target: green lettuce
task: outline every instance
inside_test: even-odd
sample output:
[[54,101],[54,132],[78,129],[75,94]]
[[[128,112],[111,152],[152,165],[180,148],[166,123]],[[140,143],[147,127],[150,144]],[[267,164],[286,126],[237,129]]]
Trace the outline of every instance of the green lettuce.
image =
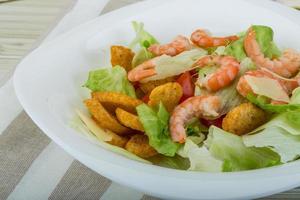
[[226,46],[225,50],[225,54],[228,55],[230,55],[234,57],[240,61],[247,57],[247,56],[244,50],[244,42],[245,34],[243,35],[241,35],[239,39],[233,42],[227,46]]
[[214,126],[211,126],[209,132],[208,138],[205,142],[212,156],[216,157],[215,158],[223,161],[223,171],[229,172],[230,171],[238,171],[256,169],[273,166],[280,164],[280,158],[278,154],[268,148],[264,147],[247,147],[245,146],[241,137],[227,132]]
[[213,55],[221,55],[219,56],[224,55],[225,55],[225,53],[226,47],[224,46],[219,46],[219,48],[218,46],[212,54]]
[[[266,57],[273,58],[279,57],[282,54],[276,45],[273,40],[273,35],[274,35],[273,31],[270,27],[266,26],[258,25],[253,25],[252,27],[254,30],[256,34],[256,39],[259,45],[261,50],[264,54]],[[225,53],[226,55],[230,55],[233,56],[239,60],[239,61],[243,60],[247,56],[244,49],[244,45],[245,33],[241,33],[239,39],[231,43],[230,45],[226,46]]]
[[88,79],[84,85],[84,87],[90,88],[89,89],[94,92],[97,91],[104,91],[119,92],[125,94],[134,98],[136,97],[135,90],[131,83],[128,81],[127,76],[125,69],[119,66],[116,66],[112,68],[107,68],[91,71],[90,70]]
[[290,102],[290,104],[300,104],[300,87],[297,88],[293,90]]
[[190,166],[188,170],[195,171],[217,172],[221,172],[223,163],[222,161],[217,159],[212,156],[205,146],[200,147],[195,143],[188,137],[186,140],[185,144],[178,152],[179,155],[185,158],[188,158],[190,162]]
[[281,162],[284,163],[294,160],[300,156],[300,135],[293,135],[281,128],[276,126],[270,126],[272,127],[268,127],[260,132],[252,135],[247,135],[243,136],[243,140],[244,144],[248,147],[267,147],[279,154],[281,158]]
[[[239,105],[245,101],[244,97],[241,96],[236,89],[236,87],[238,83],[240,77],[244,75],[247,71],[256,69],[256,65],[252,62],[250,58],[246,57],[241,61],[240,65],[240,69],[236,79],[235,80],[232,84],[216,92],[215,95],[221,97],[221,104],[222,102],[221,108],[222,106],[221,114],[225,114],[227,113],[233,108]],[[201,68],[198,72],[198,80],[199,82],[203,81],[206,77],[215,72],[215,71],[219,68],[215,66],[208,66]],[[195,92],[195,96],[206,95],[210,93],[196,85]]]
[[202,133],[206,133],[208,132],[208,128],[202,124],[199,120],[200,119],[195,118],[193,119],[187,124],[185,128],[186,130],[187,135],[190,136],[198,136]]
[[151,46],[153,44],[158,44],[158,41],[149,33],[144,29],[144,24],[140,22],[140,23],[133,21],[132,24],[133,27],[135,32],[136,32],[136,36],[134,40],[130,43],[129,47],[132,49],[133,48],[138,44],[139,44],[141,48],[147,48]]
[[237,76],[237,77],[233,83],[227,87],[223,89],[218,91],[215,95],[221,97],[222,108],[221,113],[221,114],[225,114],[227,113],[235,107],[239,105],[244,102],[245,102],[245,99],[240,95],[236,89],[236,87],[238,83],[240,77],[244,75],[247,71],[252,70],[256,68],[250,58],[247,57],[243,59],[240,64],[240,70],[238,75]]
[[220,69],[216,66],[206,66],[202,68],[198,71],[198,80],[202,80],[206,78],[208,75],[212,74],[218,69]]
[[162,103],[160,103],[157,112],[152,109],[148,105],[144,104],[139,105],[136,109],[137,109],[138,116],[145,130],[145,132],[149,139],[149,144],[154,148],[160,153],[166,156],[174,156],[176,152],[180,145],[180,144],[173,142],[170,136],[168,125],[169,121],[169,114],[165,108]]
[[[99,137],[97,137],[95,133],[92,132],[93,128],[87,126],[89,125],[85,124],[80,116],[85,114],[81,113],[78,109],[77,114],[79,111],[80,115],[76,115],[70,122],[70,127],[77,131],[79,133],[86,138],[91,142],[103,148],[113,152],[117,154],[121,155],[130,159],[149,164],[153,164],[151,162],[142,158],[141,158],[134,154],[128,151],[123,148],[116,146],[110,144],[104,141]],[[99,127],[98,126],[99,130],[105,131]],[[90,118],[92,120],[89,116],[86,116],[86,118]]]
[[264,110],[269,112],[276,113],[281,113],[294,110],[300,110],[300,102],[295,102],[295,99],[293,102],[295,103],[283,104],[274,104],[268,103],[268,99],[266,97],[260,96],[256,96],[252,94],[248,94],[247,97],[248,100],[252,103]]
[[281,52],[273,41],[274,32],[273,32],[272,28],[271,28],[267,26],[257,25],[253,25],[252,27],[256,34],[256,39],[259,45],[261,50],[264,54],[265,56],[270,58],[279,57],[281,54]]
[[297,88],[293,91],[291,99],[290,104],[280,105],[273,105],[265,103],[265,98],[261,97],[254,97],[254,95],[248,97],[248,99],[263,109],[273,112],[279,113],[274,116],[270,121],[264,124],[253,131],[248,135],[243,137],[244,143],[248,146],[264,146],[269,148],[278,153],[281,157],[281,162],[286,162],[291,161],[299,157],[300,153],[300,100],[299,96],[300,92],[300,88]]
[[152,58],[155,56],[144,47],[142,47],[135,55],[133,58],[132,62],[132,66],[133,68]]
[[298,110],[294,111],[289,111],[279,114],[275,115],[270,121],[266,123],[249,133],[249,134],[253,134],[265,129],[269,127],[278,127],[283,129],[293,135],[300,135],[300,111]]
[[158,155],[151,157],[148,160],[154,164],[159,166],[164,167],[181,170],[187,170],[189,167],[189,160],[178,155],[176,155],[173,157],[166,156],[159,154]]

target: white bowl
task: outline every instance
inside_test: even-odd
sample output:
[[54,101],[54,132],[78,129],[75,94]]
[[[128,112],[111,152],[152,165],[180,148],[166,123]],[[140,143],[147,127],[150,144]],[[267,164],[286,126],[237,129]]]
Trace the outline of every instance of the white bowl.
[[134,36],[130,21],[135,20],[144,22],[147,29],[161,41],[166,42],[178,34],[188,35],[195,29],[200,27],[208,29],[216,35],[225,35],[243,31],[252,24],[264,24],[273,27],[276,40],[281,47],[291,47],[299,50],[300,44],[299,36],[300,30],[299,24],[300,18],[298,12],[272,2],[259,0],[246,1],[240,0],[234,0],[220,1],[216,0],[206,1],[195,0],[175,1],[164,0],[166,1],[152,0],[126,7],[100,17],[83,25],[40,47],[23,60],[17,69],[14,78],[16,93],[25,110],[38,126],[53,140],[73,156],[87,166],[109,179],[136,189],[157,197],[179,199],[235,199],[256,198],[284,191],[300,185],[300,161],[294,162],[280,166],[257,170],[231,173],[209,173],[174,170],[146,164],[131,160],[101,148],[82,137],[69,127],[69,122],[74,114],[74,109],[82,106],[82,101],[86,95],[81,87],[87,77],[89,70],[98,66],[106,66],[109,62],[109,45],[114,44],[127,44]]

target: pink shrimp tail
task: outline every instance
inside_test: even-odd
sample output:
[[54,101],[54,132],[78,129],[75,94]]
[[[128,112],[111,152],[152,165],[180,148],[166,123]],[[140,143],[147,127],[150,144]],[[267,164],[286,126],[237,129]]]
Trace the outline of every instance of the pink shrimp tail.
[[139,81],[146,78],[150,77],[154,75],[156,75],[155,64],[154,60],[152,59],[151,59],[139,65],[135,68],[129,71],[127,76],[129,81],[134,82]]
[[229,56],[206,56],[201,58],[193,65],[196,66],[203,67],[205,66],[216,65],[220,67],[217,71],[201,80],[199,80],[199,84],[207,89],[207,90],[212,91],[217,91],[231,84],[232,82],[236,77],[240,69],[240,65],[238,61],[233,57]]
[[288,78],[292,77],[299,71],[300,65],[300,54],[293,50],[289,49],[285,50],[282,54],[282,56],[276,59],[271,59],[267,57],[266,58],[263,52],[262,52],[258,43],[256,40],[256,34],[253,28],[250,28],[247,33],[244,42],[244,46],[247,56],[251,58],[256,65],[261,68],[266,68],[279,75]]
[[195,117],[209,119],[218,117],[221,103],[219,97],[215,96],[195,96],[197,97],[192,97],[180,104],[175,108],[170,119],[170,129],[172,140],[176,142],[183,143],[185,142],[187,135],[186,136],[185,126],[188,121]]
[[192,45],[189,40],[189,39],[183,36],[179,35],[170,43],[162,45],[156,44],[152,45],[147,49],[155,55],[158,56],[163,55],[163,54],[171,56],[175,56],[185,51],[192,49]]
[[207,48],[212,47],[225,46],[234,41],[238,39],[239,39],[239,37],[234,35],[233,36],[221,37],[211,37],[205,30],[199,29],[195,31],[194,31],[191,36],[191,41],[196,45],[200,47]]

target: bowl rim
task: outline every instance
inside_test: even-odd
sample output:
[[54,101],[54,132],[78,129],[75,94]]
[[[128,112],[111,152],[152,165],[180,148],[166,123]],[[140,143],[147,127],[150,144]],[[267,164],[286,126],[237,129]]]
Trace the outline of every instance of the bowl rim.
[[[40,119],[44,119],[36,111],[30,107],[30,102],[26,96],[26,92],[21,89],[23,84],[21,77],[27,61],[41,50],[56,44],[71,36],[80,30],[86,29],[93,24],[97,24],[100,20],[105,26],[112,21],[120,20],[125,17],[129,17],[138,10],[143,9],[151,9],[156,6],[160,6],[171,2],[171,0],[167,0],[163,3],[158,0],[150,0],[141,2],[121,8],[100,16],[92,20],[80,25],[50,41],[46,42],[36,49],[24,59],[17,67],[13,77],[15,91],[18,99],[26,112],[31,118],[43,131],[46,134],[55,142],[75,158],[79,160],[84,160],[83,155],[91,160],[96,161],[94,157],[76,149],[70,144],[57,137],[53,134],[56,130],[45,123]],[[109,156],[112,155],[119,159],[106,159],[101,161],[116,165],[123,163],[123,167],[131,168],[132,171],[139,171],[139,173],[170,177],[174,177],[176,174],[176,179],[194,180],[199,178],[208,177],[213,181],[226,181],[233,178],[238,178],[239,180],[248,179],[246,180],[253,179],[265,179],[272,178],[275,173],[278,176],[287,176],[300,175],[300,169],[299,171],[300,161],[291,162],[283,165],[260,169],[236,172],[225,172],[216,173],[178,170],[152,165],[142,163],[127,158],[102,148],[103,152]],[[265,7],[291,20],[295,23],[300,24],[300,18],[299,11],[297,11],[277,3],[266,0],[242,0],[250,3]]]

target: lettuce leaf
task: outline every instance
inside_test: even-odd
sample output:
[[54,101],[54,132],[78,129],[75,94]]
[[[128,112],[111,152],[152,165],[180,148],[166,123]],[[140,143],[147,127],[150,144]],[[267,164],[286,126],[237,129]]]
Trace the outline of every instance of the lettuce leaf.
[[132,67],[134,68],[139,65],[148,60],[154,57],[155,56],[144,47],[142,47],[135,55],[133,58],[132,63]]
[[[217,91],[214,95],[221,97],[221,115],[228,113],[231,109],[239,105],[244,102],[245,102],[245,98],[243,97],[237,92],[236,87],[238,83],[240,77],[244,75],[247,71],[256,69],[256,65],[252,62],[250,58],[246,57],[241,61],[240,66],[240,70],[238,75],[234,82],[230,85],[226,87],[221,90]],[[207,76],[215,72],[218,68],[219,67],[211,66],[207,66],[203,68],[201,68],[198,72],[198,82],[202,82]],[[195,92],[195,96],[205,95],[209,95],[212,93],[210,93],[206,90],[202,88],[200,88],[196,83]]]
[[299,102],[296,104],[294,99],[294,103],[292,105],[291,103],[287,104],[283,104],[275,105],[268,103],[267,98],[262,96],[256,96],[252,94],[248,94],[247,97],[248,100],[252,103],[264,110],[269,112],[276,113],[281,113],[294,110],[300,110],[300,102]]
[[219,46],[219,48],[218,46],[212,54],[215,55],[221,55],[219,56],[223,55],[227,55],[225,53],[226,47],[224,46]]
[[160,153],[166,156],[174,156],[176,152],[180,145],[181,144],[175,143],[171,140],[168,126],[169,120],[169,114],[161,102],[158,107],[158,111],[156,112],[151,108],[148,105],[144,104],[139,105],[136,109],[137,109],[138,116],[145,130],[145,132],[149,139],[149,144],[154,148]]
[[288,132],[285,130],[279,127],[273,126],[275,127],[268,127],[260,132],[252,135],[247,135],[243,136],[243,140],[244,144],[248,147],[267,147],[279,154],[281,158],[281,162],[285,163],[294,160],[300,156],[300,135],[293,135]]
[[238,83],[240,77],[244,75],[247,71],[255,69],[256,67],[253,63],[250,58],[247,57],[243,59],[240,64],[240,70],[238,75],[234,82],[229,86],[223,89],[218,91],[215,95],[221,97],[222,108],[221,113],[221,114],[225,114],[227,113],[235,107],[239,105],[244,102],[245,102],[245,99],[237,92],[236,87]]
[[233,42],[227,46],[226,46],[225,50],[225,54],[228,55],[230,55],[234,57],[238,60],[241,61],[245,58],[247,57],[247,56],[244,50],[244,42],[245,34],[243,35],[241,35],[239,39]]
[[293,90],[290,102],[290,104],[300,104],[300,87],[297,88]]
[[209,75],[214,73],[218,68],[217,66],[206,66],[202,68],[198,71],[198,79],[199,81],[203,80]]
[[217,172],[221,172],[222,168],[223,162],[213,157],[210,153],[205,146],[200,147],[196,144],[188,137],[186,140],[184,147],[181,148],[178,152],[179,155],[183,157],[188,158],[190,162],[190,166],[188,170],[195,171]]
[[133,26],[135,33],[136,31],[136,36],[134,40],[130,43],[129,48],[133,49],[137,44],[139,44],[141,48],[147,48],[151,46],[153,44],[158,44],[158,42],[151,34],[144,30],[144,24],[140,22],[141,23],[134,21],[133,20],[132,25]]
[[256,34],[256,39],[259,45],[261,50],[264,54],[265,56],[270,58],[279,57],[281,54],[281,52],[273,41],[273,37],[274,33],[271,27],[260,25],[253,25],[252,27]]
[[[272,58],[270,59],[279,57],[282,54],[276,45],[273,40],[273,35],[274,35],[273,31],[270,27],[266,26],[258,25],[253,25],[252,27],[254,30],[256,34],[256,39],[259,45],[261,50],[264,54],[267,57]],[[244,45],[245,33],[241,33],[239,39],[231,43],[230,45],[226,46],[225,53],[226,55],[230,55],[235,57],[236,58],[240,61],[244,59],[247,56],[244,49]]]
[[158,155],[151,157],[148,160],[154,164],[159,166],[164,167],[181,170],[187,170],[189,167],[189,160],[178,155],[176,155],[173,157],[166,156],[159,154]]
[[300,135],[300,110],[295,110],[297,111],[289,111],[279,114],[275,115],[270,121],[266,123],[249,133],[249,134],[253,134],[265,129],[269,127],[278,127],[283,129],[289,133],[293,135]]
[[187,135],[190,136],[199,136],[200,134],[205,132],[206,133],[208,132],[208,128],[202,124],[199,120],[200,119],[195,118],[193,119],[187,124],[185,128],[186,130]]
[[275,105],[267,104],[265,98],[261,97],[249,96],[250,100],[252,101],[262,108],[271,112],[276,112],[281,113],[276,115],[268,122],[259,127],[253,131],[248,135],[243,137],[244,143],[248,146],[265,146],[269,148],[278,153],[281,157],[281,162],[286,162],[291,161],[299,157],[300,153],[300,97],[299,99],[300,88],[296,88],[293,92],[290,104],[280,105]]
[[268,148],[264,147],[258,147],[260,148],[252,147],[247,147],[245,146],[241,137],[227,132],[214,126],[211,126],[209,132],[208,139],[204,142],[208,147],[211,154],[213,156],[217,159],[224,161],[223,166],[223,171],[229,172],[230,171],[240,171],[244,170],[257,169],[261,168],[268,167],[280,164],[280,159],[279,155]]
[[[77,115],[70,121],[70,126],[79,133],[87,139],[92,143],[101,147],[108,150],[128,158],[134,160],[145,163],[149,164],[153,164],[150,161],[143,159],[128,151],[123,148],[116,146],[110,144],[105,142],[102,137],[99,137],[99,135],[105,134],[105,131],[99,127],[97,131],[99,131],[98,133],[94,132],[95,128],[90,126],[90,124],[93,124],[93,120],[89,117],[84,114],[80,111],[76,111],[80,113],[80,115],[81,116]],[[92,123],[85,124],[82,120],[81,118],[83,115],[85,119],[90,119]],[[103,133],[100,132],[102,131]]]
[[84,87],[90,88],[89,89],[94,92],[97,91],[106,91],[119,92],[125,94],[134,98],[136,98],[135,90],[131,83],[128,81],[127,76],[125,69],[119,66],[116,66],[112,68],[106,68],[93,71],[91,71],[90,70],[88,79],[84,85]]

